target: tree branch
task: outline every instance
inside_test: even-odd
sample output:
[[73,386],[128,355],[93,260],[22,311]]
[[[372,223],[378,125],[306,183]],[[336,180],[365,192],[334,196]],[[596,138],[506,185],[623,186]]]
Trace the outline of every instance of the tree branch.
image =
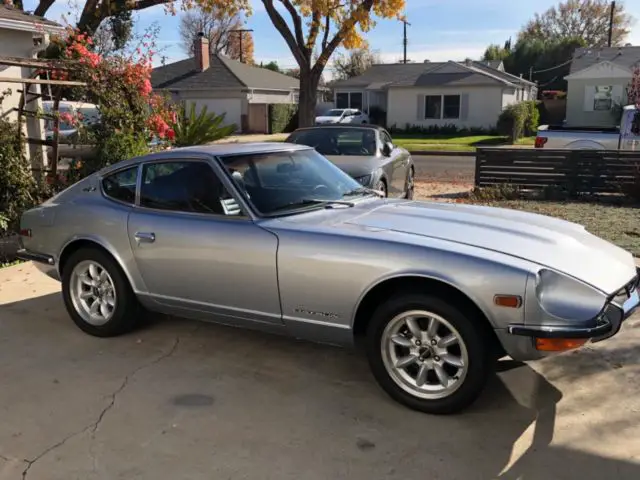
[[313,50],[319,31],[320,27],[321,17],[319,9],[315,8],[316,1],[312,0],[312,12],[313,10],[311,25],[309,31],[308,39],[306,44],[308,50]]
[[153,6],[162,4],[169,3],[169,0],[140,0],[136,1],[132,9],[133,10],[140,10],[148,8]]
[[302,45],[297,44],[295,39],[283,17],[280,14],[275,8],[273,4],[273,0],[262,0],[265,7],[266,11],[275,27],[280,32],[287,44],[301,69],[308,68],[308,61],[302,50]]
[[365,13],[369,14],[373,6],[374,0],[364,0],[351,14],[349,18],[343,22],[339,30],[322,52],[312,69],[314,73],[319,75],[322,71],[333,53],[343,40],[347,32],[356,25],[357,21],[361,14]]
[[326,50],[329,35],[330,27],[331,24],[330,21],[331,20],[330,13],[327,13],[324,34],[322,42],[322,51]]
[[34,15],[39,16],[44,16],[52,5],[54,4],[55,0],[40,0],[39,4],[38,5],[34,11]]
[[[294,25],[295,35],[296,41],[300,48],[303,53],[307,53],[302,50],[306,45],[303,34],[302,27],[302,21],[295,8],[290,2],[289,0],[279,0],[283,4],[290,14]],[[304,56],[309,56],[308,54]]]

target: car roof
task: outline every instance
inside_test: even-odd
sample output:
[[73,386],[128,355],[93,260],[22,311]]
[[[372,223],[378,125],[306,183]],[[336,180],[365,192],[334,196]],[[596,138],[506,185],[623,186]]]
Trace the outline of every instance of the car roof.
[[199,156],[217,156],[221,157],[235,155],[243,155],[280,152],[287,151],[308,150],[312,148],[305,145],[282,142],[248,142],[244,143],[225,143],[205,145],[174,148],[137,157],[121,161],[106,168],[100,171],[101,176],[111,171],[132,166],[143,161],[147,161],[179,159],[184,159],[184,153],[195,154]]

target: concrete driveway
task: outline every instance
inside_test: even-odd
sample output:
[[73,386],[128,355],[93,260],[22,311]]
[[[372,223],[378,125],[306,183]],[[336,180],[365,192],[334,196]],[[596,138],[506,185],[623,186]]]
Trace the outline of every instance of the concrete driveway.
[[134,334],[112,339],[96,339],[79,332],[64,311],[57,284],[37,272],[30,263],[0,270],[0,480],[185,479],[276,479],[280,480],[387,479],[567,479],[640,479],[640,316],[631,317],[619,337],[530,366],[505,363],[480,401],[470,410],[459,416],[438,417],[415,413],[393,402],[376,386],[360,354],[256,333],[162,316]]

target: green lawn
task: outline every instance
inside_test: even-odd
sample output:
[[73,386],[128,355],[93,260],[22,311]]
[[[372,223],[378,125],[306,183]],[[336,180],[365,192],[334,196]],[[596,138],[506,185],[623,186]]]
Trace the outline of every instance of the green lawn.
[[[488,146],[504,146],[508,145],[508,137],[504,136],[490,135],[459,136],[453,135],[424,135],[398,134],[393,136],[394,143],[410,151],[429,150],[454,151],[474,151],[477,147]],[[517,145],[533,145],[535,137],[525,137],[516,142]]]

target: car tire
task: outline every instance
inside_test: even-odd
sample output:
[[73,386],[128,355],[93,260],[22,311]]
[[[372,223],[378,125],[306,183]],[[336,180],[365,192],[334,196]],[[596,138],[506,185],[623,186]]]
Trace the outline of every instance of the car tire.
[[406,189],[405,198],[411,201],[414,197],[414,192],[415,188],[414,181],[414,176],[415,176],[413,168],[410,168],[409,171],[406,183]]
[[383,180],[379,180],[376,185],[375,190],[379,191],[383,193],[385,198],[388,197],[387,185],[386,184]]
[[[366,349],[371,370],[378,383],[391,398],[412,409],[431,414],[450,414],[459,412],[469,406],[480,396],[492,367],[489,345],[486,332],[473,316],[462,311],[451,302],[432,295],[408,293],[391,297],[377,308],[367,328]],[[433,331],[429,330],[432,320],[436,322]],[[416,334],[420,335],[420,340],[416,343]]]
[[74,323],[85,333],[98,337],[112,337],[126,333],[134,329],[142,318],[142,310],[127,278],[121,268],[109,254],[98,248],[83,248],[71,254],[64,267],[62,274],[62,292],[65,306]]

